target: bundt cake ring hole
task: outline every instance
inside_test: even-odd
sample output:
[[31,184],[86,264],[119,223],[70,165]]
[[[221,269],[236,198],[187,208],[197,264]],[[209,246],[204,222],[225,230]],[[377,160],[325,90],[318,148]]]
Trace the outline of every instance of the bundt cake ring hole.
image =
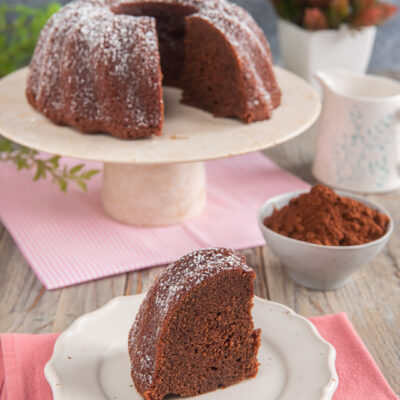
[[[230,56],[231,49],[224,39],[218,38],[217,32],[201,20],[194,24],[185,18],[199,12],[197,8],[191,6],[179,4],[154,2],[137,2],[128,4],[123,3],[113,11],[138,17],[144,16],[155,18],[158,40],[163,85],[180,88],[184,90],[182,102],[208,111],[215,110],[214,114],[226,117],[234,117],[238,107],[244,115],[246,105],[241,101],[243,94],[231,83],[239,80],[240,72]],[[220,64],[219,69],[215,62],[216,58]],[[213,39],[216,44],[206,43]],[[222,60],[229,60],[223,64]],[[244,119],[249,119],[248,114]]]
[[144,16],[155,18],[159,46],[161,66],[163,77],[163,85],[182,88],[182,76],[184,65],[184,55],[185,49],[184,45],[185,27],[185,17],[198,12],[197,8],[186,5],[169,3],[167,4],[156,2],[137,2],[133,4],[122,4],[112,10],[119,14],[125,14],[137,17]]
[[[111,9],[116,13],[131,15],[136,17],[145,16],[155,18],[159,48],[161,69],[163,76],[163,85],[175,87],[183,89],[182,103],[197,107],[221,117],[236,117],[248,123],[271,117],[271,110],[280,104],[280,92],[276,85],[274,74],[271,69],[269,47],[264,37],[261,41],[261,51],[258,45],[248,53],[250,57],[244,62],[254,62],[250,54],[256,58],[260,64],[258,74],[262,80],[252,79],[243,71],[243,60],[232,46],[232,41],[228,40],[223,29],[211,22],[202,14],[202,10],[193,5],[184,4],[141,1],[127,3],[121,2]],[[260,63],[260,57],[267,57],[267,64]],[[249,101],[258,90],[258,100]],[[246,41],[242,46],[251,47],[250,42]],[[267,83],[267,91],[259,90]],[[260,104],[264,103],[260,109],[253,104]],[[240,31],[243,27],[239,26],[235,28]],[[260,33],[255,31],[254,38]]]

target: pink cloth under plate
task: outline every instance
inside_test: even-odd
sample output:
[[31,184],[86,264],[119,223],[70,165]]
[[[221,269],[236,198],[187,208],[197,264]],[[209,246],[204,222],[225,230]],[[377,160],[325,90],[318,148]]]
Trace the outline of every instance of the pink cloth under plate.
[[[312,323],[316,326],[320,334],[334,346],[337,352],[336,367],[339,379],[339,384],[332,400],[397,400],[398,398],[385,379],[371,356],[344,313],[311,318]],[[46,362],[50,359],[58,334],[35,335],[4,334],[0,336],[0,400],[52,400],[51,390],[44,376],[43,370]]]
[[[166,227],[134,227],[114,221],[103,212],[101,201],[101,173],[89,182],[87,194],[71,183],[67,194],[62,193],[58,187],[49,180],[32,181],[32,173],[27,171],[18,172],[13,165],[2,165],[0,169],[0,215],[2,222],[10,233],[37,276],[47,289],[53,289],[152,266],[166,264],[195,249],[218,246],[240,249],[263,245],[264,241],[257,225],[257,212],[262,203],[271,197],[284,192],[307,188],[307,183],[279,168],[261,153],[253,153],[247,155],[206,162],[207,186],[207,206],[201,216],[185,224]],[[86,162],[86,168],[102,168],[100,163]],[[77,164],[78,160],[64,159],[67,164]]]

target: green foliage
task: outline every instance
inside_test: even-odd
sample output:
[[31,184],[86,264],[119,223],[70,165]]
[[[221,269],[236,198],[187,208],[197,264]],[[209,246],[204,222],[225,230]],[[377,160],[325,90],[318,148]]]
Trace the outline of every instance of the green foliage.
[[281,18],[289,20],[297,24],[301,23],[303,15],[303,10],[298,5],[298,0],[273,0],[274,6],[278,14]]
[[43,7],[30,7],[22,4],[14,5],[0,4],[0,77],[5,75],[27,64],[34,50],[37,39],[42,28],[51,15],[60,9],[60,4],[55,2]]
[[352,16],[352,12],[353,8],[348,0],[332,0],[326,10],[326,14],[330,27],[335,29],[339,27],[341,23],[346,23],[350,22]]
[[[21,5],[12,5],[0,4],[0,77],[5,75],[27,64],[32,55],[41,30],[50,16],[60,9],[60,4],[54,2],[45,7],[37,8]],[[83,190],[87,191],[87,181],[97,174],[100,170],[84,170],[84,164],[80,164],[70,168],[60,164],[60,156],[56,155],[43,159],[37,151],[26,147],[17,145],[8,140],[0,137],[0,162],[12,162],[18,170],[30,170],[34,172],[33,177],[35,181],[49,177],[56,183],[63,192],[67,191],[69,183],[73,182]]]
[[69,168],[65,165],[60,164],[60,156],[56,155],[44,159],[39,157],[38,151],[22,146],[16,145],[7,139],[0,139],[0,161],[5,162],[12,162],[19,171],[24,169],[34,171],[33,181],[50,177],[54,183],[56,183],[63,192],[67,191],[69,182],[73,182],[86,192],[87,188],[87,182],[100,171],[95,169],[85,170],[83,164],[79,164]]

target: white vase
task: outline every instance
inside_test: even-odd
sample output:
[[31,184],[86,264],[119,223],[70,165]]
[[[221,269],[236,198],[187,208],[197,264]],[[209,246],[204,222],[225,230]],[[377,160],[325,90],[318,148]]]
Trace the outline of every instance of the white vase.
[[343,25],[337,30],[332,29],[316,31],[309,31],[294,24],[278,18],[278,33],[280,52],[285,67],[290,70],[316,85],[313,73],[319,70],[329,68],[340,68],[355,72],[363,73],[367,70],[371,55],[376,35],[376,26],[366,27],[358,30],[350,29],[347,25]]

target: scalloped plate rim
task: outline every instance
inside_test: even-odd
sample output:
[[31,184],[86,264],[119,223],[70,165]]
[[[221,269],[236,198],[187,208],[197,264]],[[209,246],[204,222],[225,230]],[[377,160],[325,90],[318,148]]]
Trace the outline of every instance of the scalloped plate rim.
[[[85,314],[79,317],[57,338],[51,358],[46,364],[44,370],[44,374],[51,388],[54,400],[67,400],[67,398],[63,397],[62,388],[57,382],[62,380],[53,365],[61,352],[62,344],[64,338],[78,330],[79,326],[84,322],[93,316],[100,313],[109,308],[112,308],[116,303],[125,302],[130,302],[134,299],[141,302],[147,293],[140,294],[127,296],[118,296],[112,299],[101,307],[91,312]],[[326,360],[326,366],[330,374],[330,379],[322,388],[322,392],[320,400],[331,400],[338,386],[338,377],[335,366],[336,354],[335,348],[321,336],[315,326],[306,318],[297,313],[289,307],[280,303],[264,299],[254,295],[254,305],[258,302],[263,303],[267,306],[272,306],[284,310],[286,315],[290,316],[302,321],[309,329],[311,334],[321,343],[328,347],[328,351]]]

